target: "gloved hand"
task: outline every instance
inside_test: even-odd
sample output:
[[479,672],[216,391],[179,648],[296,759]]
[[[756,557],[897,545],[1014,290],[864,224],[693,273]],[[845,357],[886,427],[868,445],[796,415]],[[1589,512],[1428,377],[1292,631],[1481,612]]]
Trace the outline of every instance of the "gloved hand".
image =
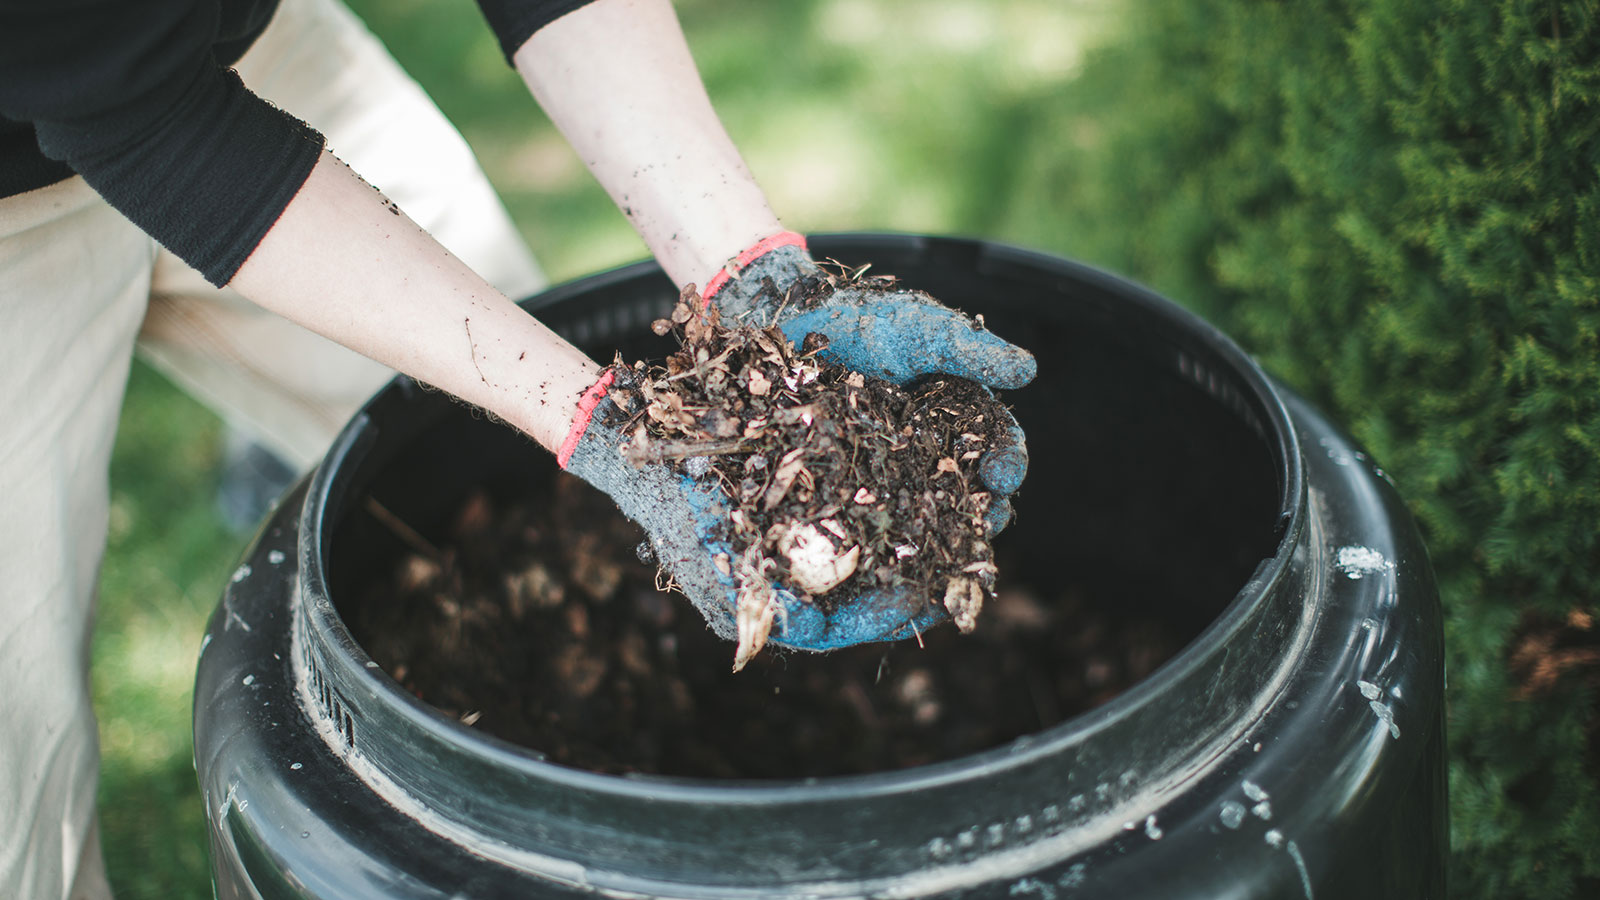
[[[637,467],[621,453],[629,438],[620,431],[628,418],[608,396],[617,373],[609,368],[581,399],[572,428],[556,456],[561,467],[611,496],[625,515],[645,529],[661,565],[721,638],[737,641],[735,671],[759,650],[770,632],[773,641],[799,649],[824,650],[874,641],[897,640],[926,630],[947,617],[944,609],[908,592],[887,591],[863,596],[829,617],[782,586],[770,582],[761,572],[739,572],[744,563],[727,542],[727,509],[716,476],[707,472],[700,477],[675,471],[669,464],[648,462]],[[760,584],[765,590],[740,590],[741,574],[746,585]]]
[[[741,319],[762,326],[776,324],[798,347],[809,332],[820,332],[830,340],[820,357],[903,386],[923,376],[941,373],[971,380],[993,390],[1025,387],[1036,374],[1037,364],[1030,353],[994,335],[963,314],[942,305],[924,292],[896,288],[877,278],[853,283],[825,272],[808,254],[803,236],[786,232],[768,238],[741,254],[707,282],[702,298],[717,305],[725,321]],[[987,517],[991,536],[1007,526],[1013,514],[1009,496],[1018,489],[1026,472],[1028,458],[1022,429],[1011,418],[1006,429],[1010,440],[1000,441],[980,459],[979,474],[993,496]],[[825,292],[827,278],[838,287],[818,304],[807,299]]]

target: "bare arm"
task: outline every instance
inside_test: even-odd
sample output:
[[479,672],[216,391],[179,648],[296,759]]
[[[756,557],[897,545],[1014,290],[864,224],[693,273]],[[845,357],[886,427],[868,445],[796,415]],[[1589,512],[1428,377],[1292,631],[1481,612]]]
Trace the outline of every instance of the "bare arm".
[[712,108],[669,0],[599,0],[559,19],[534,34],[516,53],[513,61],[535,97],[642,236],[650,250],[676,284],[704,284],[729,258],[783,229]]
[[256,303],[385,364],[494,413],[554,452],[569,430],[579,395],[597,379],[600,367],[498,292],[332,155],[324,153],[304,185],[229,284]]
[[[337,160],[325,154],[298,194],[229,284],[250,300],[381,362],[490,411],[555,451],[567,434],[580,394],[598,378],[599,367],[492,288]],[[782,228],[711,107],[669,0],[599,0],[539,30],[516,55],[516,63],[532,91],[628,217],[674,282],[704,284],[729,258]]]

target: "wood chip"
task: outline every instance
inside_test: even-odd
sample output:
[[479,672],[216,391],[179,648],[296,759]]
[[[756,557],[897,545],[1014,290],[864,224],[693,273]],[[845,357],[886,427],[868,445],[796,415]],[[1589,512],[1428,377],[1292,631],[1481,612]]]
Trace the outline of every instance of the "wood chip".
[[774,473],[772,482],[762,497],[762,506],[764,510],[770,510],[780,502],[788,492],[804,467],[802,456],[805,448],[794,448],[783,457]]

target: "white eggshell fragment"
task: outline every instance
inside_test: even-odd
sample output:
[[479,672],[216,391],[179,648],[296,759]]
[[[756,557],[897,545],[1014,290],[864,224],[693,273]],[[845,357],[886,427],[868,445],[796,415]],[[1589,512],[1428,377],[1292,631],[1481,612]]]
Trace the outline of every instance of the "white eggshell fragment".
[[853,545],[842,553],[830,538],[812,524],[799,524],[786,527],[777,535],[776,548],[789,564],[790,576],[796,587],[809,594],[817,595],[826,593],[845,581],[856,571],[862,550],[859,545]]

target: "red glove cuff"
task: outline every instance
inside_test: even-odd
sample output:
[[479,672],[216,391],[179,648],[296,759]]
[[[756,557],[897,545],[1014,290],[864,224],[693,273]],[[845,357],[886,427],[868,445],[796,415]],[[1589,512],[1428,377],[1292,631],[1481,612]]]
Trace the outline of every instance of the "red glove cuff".
[[588,388],[579,400],[576,413],[570,430],[559,449],[557,455],[558,464],[564,471],[576,447],[590,423],[595,409],[604,398],[616,375],[609,367],[592,386]]
[[709,305],[716,292],[753,261],[772,250],[784,246],[799,246],[803,251],[807,247],[805,237],[795,232],[785,231],[768,237],[742,252],[709,279],[702,293],[703,304]]

